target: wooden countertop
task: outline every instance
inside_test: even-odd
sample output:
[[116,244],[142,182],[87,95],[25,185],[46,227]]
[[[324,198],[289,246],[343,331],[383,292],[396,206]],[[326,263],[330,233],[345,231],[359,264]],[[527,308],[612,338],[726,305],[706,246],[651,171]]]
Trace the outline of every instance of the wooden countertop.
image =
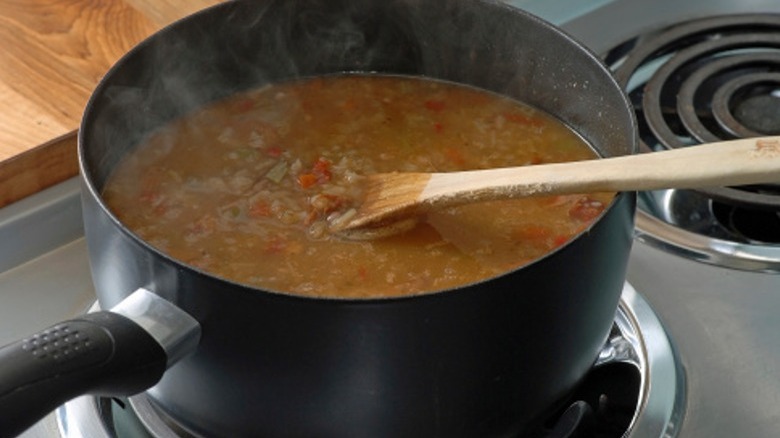
[[175,20],[220,1],[216,0],[0,0],[0,207],[15,201],[73,176],[78,173],[75,135],[85,105],[93,89],[110,66],[127,51],[147,36]]

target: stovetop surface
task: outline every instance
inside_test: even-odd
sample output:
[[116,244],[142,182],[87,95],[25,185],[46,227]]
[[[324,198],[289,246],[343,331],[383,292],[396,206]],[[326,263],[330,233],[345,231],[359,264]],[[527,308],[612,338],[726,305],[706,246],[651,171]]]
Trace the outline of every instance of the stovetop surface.
[[[646,242],[639,229],[629,264],[628,280],[657,312],[681,358],[686,378],[686,412],[678,431],[680,437],[761,437],[776,436],[780,423],[780,411],[776,407],[780,394],[780,300],[780,274],[776,271],[764,272],[724,268],[690,259]],[[49,324],[84,311],[95,298],[90,279],[85,245],[80,229],[78,181],[72,180],[0,210],[0,344],[4,344]],[[780,3],[775,0],[586,0],[573,2],[565,0],[516,0],[508,2],[551,20],[599,54],[639,33],[684,20],[719,14],[754,12],[780,12]],[[57,437],[50,423],[42,423],[22,436],[26,438]]]

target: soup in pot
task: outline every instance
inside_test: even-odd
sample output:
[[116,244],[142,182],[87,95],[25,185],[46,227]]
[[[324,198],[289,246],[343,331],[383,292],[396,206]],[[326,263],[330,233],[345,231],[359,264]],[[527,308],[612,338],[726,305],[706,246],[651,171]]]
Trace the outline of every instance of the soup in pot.
[[430,213],[420,225],[403,234],[370,241],[353,241],[329,232],[329,225],[360,203],[362,175],[392,171],[441,172],[591,159],[598,156],[575,132],[553,117],[511,99],[463,85],[414,77],[374,75],[339,75],[279,83],[244,92],[197,110],[150,134],[124,158],[109,179],[103,194],[108,206],[121,221],[143,239],[170,256],[216,276],[267,290],[318,297],[365,298],[418,294],[458,287],[498,275],[545,256],[588,227],[600,214],[615,194],[607,193],[532,198],[467,205]]

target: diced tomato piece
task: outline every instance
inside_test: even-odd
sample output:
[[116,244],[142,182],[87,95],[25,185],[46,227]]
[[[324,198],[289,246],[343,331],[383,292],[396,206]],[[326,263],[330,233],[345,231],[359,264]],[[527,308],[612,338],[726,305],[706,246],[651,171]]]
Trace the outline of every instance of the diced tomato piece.
[[559,247],[563,245],[567,242],[569,241],[569,236],[563,235],[557,235],[553,240],[554,247]]
[[425,108],[432,111],[437,112],[438,112],[442,111],[445,107],[445,102],[440,100],[426,100],[424,103]]
[[318,219],[319,215],[317,211],[312,209],[310,209],[307,214],[306,218],[304,220],[304,224],[308,226],[315,222]]
[[434,130],[435,132],[440,133],[443,131],[443,126],[441,123],[437,122],[433,124]]
[[306,173],[298,176],[298,182],[301,187],[305,189],[309,188],[316,184],[317,184],[318,180],[317,176],[311,173]]
[[313,164],[310,172],[305,173],[298,175],[298,183],[304,189],[309,188],[318,183],[324,183],[330,181],[332,174],[330,170],[331,162],[325,158],[319,157]]
[[575,219],[585,222],[590,222],[600,215],[605,208],[605,204],[603,202],[584,196],[577,200],[575,204],[569,209],[569,216]]
[[314,164],[312,167],[312,174],[316,175],[319,183],[326,182],[330,180],[332,176],[330,169],[331,165],[331,162],[324,158],[320,157]]
[[357,272],[358,276],[360,279],[361,280],[366,280],[368,277],[368,272],[366,267],[364,266],[359,266]]
[[265,217],[270,217],[272,212],[269,204],[263,201],[259,201],[250,206],[248,213],[249,216],[254,218]]

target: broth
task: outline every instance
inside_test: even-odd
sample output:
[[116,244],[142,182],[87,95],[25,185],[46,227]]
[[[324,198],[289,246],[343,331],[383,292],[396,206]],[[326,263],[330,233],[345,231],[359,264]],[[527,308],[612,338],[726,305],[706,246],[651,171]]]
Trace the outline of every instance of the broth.
[[196,111],[152,133],[124,158],[111,176],[103,194],[110,209],[128,227],[153,246],[179,260],[226,279],[269,290],[312,296],[351,298],[382,297],[424,293],[461,286],[504,273],[550,253],[590,225],[612,199],[613,193],[530,198],[468,205],[429,214],[424,223],[404,234],[372,241],[348,241],[328,232],[328,224],[360,201],[361,174],[395,171],[452,171],[591,159],[597,155],[579,136],[555,118],[510,99],[470,87],[415,77],[371,75],[340,75],[280,83],[244,92]]

